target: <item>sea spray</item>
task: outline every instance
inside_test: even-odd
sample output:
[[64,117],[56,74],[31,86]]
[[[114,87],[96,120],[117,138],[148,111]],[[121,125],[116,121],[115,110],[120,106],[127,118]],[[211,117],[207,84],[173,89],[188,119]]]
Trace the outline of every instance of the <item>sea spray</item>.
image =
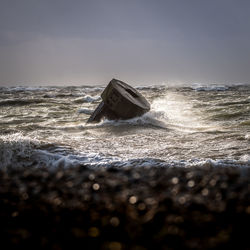
[[14,133],[16,134],[0,135],[0,168],[4,168],[16,165],[17,166],[22,165],[29,164],[33,151],[35,146],[39,145],[39,141],[35,139],[32,139],[32,140],[28,137],[23,136],[21,133]]
[[142,86],[138,88],[150,103],[152,107],[150,111],[142,116],[127,120],[109,120],[105,119],[96,124],[86,124],[91,112],[95,109],[101,94],[104,88],[97,86],[35,87],[0,87],[0,97],[3,104],[0,108],[0,168],[26,166],[45,167],[49,168],[78,166],[96,168],[113,166],[122,167],[158,166],[165,167],[177,166],[182,167],[188,167],[194,164],[201,166],[222,166],[249,167],[248,155],[250,151],[249,136],[249,128],[250,114],[249,107],[250,85],[214,85],[200,84],[195,86],[190,85],[182,86]]

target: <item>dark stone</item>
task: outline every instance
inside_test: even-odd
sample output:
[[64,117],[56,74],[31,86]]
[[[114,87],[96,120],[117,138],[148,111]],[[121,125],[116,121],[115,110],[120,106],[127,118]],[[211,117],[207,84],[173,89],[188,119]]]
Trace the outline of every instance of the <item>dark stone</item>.
[[[0,228],[1,244],[7,249],[133,249],[250,249],[249,233],[250,215],[250,169],[246,168],[243,173],[241,168],[216,166],[212,168],[208,166],[172,167],[166,168],[153,165],[148,168],[135,166],[114,169],[116,167],[91,169],[82,166],[52,170],[48,168],[18,168],[14,165],[4,169],[0,169]],[[191,175],[195,182],[196,188],[186,188]],[[219,200],[218,195],[222,191],[221,183],[226,184],[225,193]],[[204,187],[209,191],[206,195],[202,194]],[[92,187],[96,184],[100,185],[98,191]],[[173,182],[174,177],[180,179],[178,183]],[[136,197],[134,203],[130,200],[132,196]],[[215,185],[210,185],[212,180],[216,180]]]
[[109,119],[130,119],[142,115],[150,110],[150,105],[144,97],[135,89],[129,85],[121,81],[116,79],[112,79],[101,95],[103,100],[89,118],[87,122],[99,122],[103,116]]

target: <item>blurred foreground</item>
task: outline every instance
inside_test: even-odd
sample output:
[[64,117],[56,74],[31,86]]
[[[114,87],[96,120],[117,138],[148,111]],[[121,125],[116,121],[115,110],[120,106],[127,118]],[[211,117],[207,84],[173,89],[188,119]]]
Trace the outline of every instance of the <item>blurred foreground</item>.
[[2,245],[6,244],[7,249],[111,249],[196,249],[221,248],[228,249],[250,249],[248,224],[250,224],[250,169],[214,167],[208,165],[207,167],[174,168],[160,168],[148,167],[132,168],[128,167],[91,170],[83,166],[79,167],[51,171],[47,168],[41,169],[34,169],[10,168],[6,170],[0,170],[0,217],[1,223],[0,232]]

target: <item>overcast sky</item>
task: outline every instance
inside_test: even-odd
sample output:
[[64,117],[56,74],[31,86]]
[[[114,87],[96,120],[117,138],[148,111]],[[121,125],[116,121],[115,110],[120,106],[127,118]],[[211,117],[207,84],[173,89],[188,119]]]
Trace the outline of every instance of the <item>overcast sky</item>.
[[188,83],[250,83],[250,0],[244,0],[0,0],[0,86],[11,85],[17,85],[80,84],[105,84],[114,77],[135,84]]

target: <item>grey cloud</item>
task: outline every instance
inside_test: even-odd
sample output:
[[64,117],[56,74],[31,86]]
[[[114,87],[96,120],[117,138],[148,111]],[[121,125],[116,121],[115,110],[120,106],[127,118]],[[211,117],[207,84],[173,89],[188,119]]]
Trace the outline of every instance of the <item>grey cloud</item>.
[[250,82],[249,66],[250,62],[250,12],[250,2],[246,0],[159,0],[155,1],[147,0],[70,0],[2,0],[0,4],[0,85],[24,82],[51,84],[56,82],[69,83],[98,83],[114,76],[121,77],[137,82],[156,83],[166,81],[182,81],[195,82],[199,81],[214,82],[218,81],[229,82]]

